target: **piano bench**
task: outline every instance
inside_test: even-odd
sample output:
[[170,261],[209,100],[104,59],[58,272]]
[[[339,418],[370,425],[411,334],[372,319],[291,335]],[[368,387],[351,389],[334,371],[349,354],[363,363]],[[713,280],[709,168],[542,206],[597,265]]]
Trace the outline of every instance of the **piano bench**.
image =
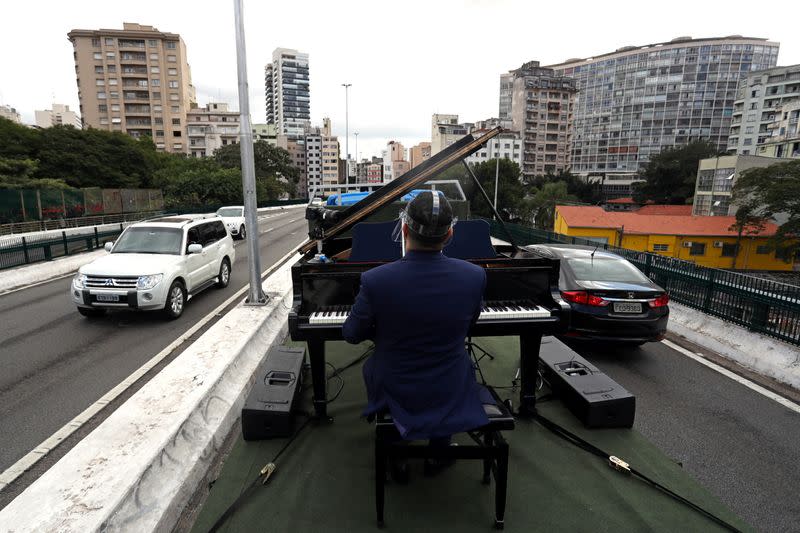
[[513,415],[491,387],[486,387],[494,400],[494,404],[484,404],[484,409],[489,419],[488,424],[468,432],[476,444],[441,447],[431,447],[426,444],[416,444],[402,439],[388,412],[377,413],[376,420],[375,460],[375,480],[376,510],[378,527],[384,527],[384,491],[389,461],[401,458],[471,459],[480,459],[483,463],[482,483],[488,485],[493,474],[495,481],[495,529],[503,529],[507,487],[509,446],[500,432],[514,429],[515,423]]

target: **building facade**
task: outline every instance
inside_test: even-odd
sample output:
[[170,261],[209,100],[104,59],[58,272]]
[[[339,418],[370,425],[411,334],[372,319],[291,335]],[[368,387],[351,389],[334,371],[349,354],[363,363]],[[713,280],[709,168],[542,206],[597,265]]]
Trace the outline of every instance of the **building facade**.
[[70,110],[68,105],[58,104],[54,103],[51,110],[35,110],[35,122],[37,127],[46,128],[57,125],[67,125],[72,126],[78,129],[82,129],[82,123],[78,114]]
[[779,134],[773,128],[773,123],[780,120],[780,110],[784,104],[800,99],[800,64],[786,67],[778,67],[750,73],[739,82],[728,142],[728,150],[743,155],[756,154],[756,146],[768,142],[771,136]]
[[400,141],[388,141],[386,149],[382,151],[383,171],[383,181],[388,182],[402,175],[410,169],[410,163],[406,159],[406,150]]
[[277,125],[278,133],[288,135],[294,138],[302,137],[310,124],[310,95],[309,72],[309,55],[292,49],[278,48],[273,51],[272,62],[265,65],[266,123]]
[[278,146],[278,134],[276,125],[260,123],[258,124],[252,124],[251,128],[254,141],[264,141],[274,146]]
[[[297,139],[293,139],[286,135],[281,134],[276,136],[275,141],[276,146],[285,150],[289,153],[290,164],[298,171],[299,177],[296,189],[297,196],[302,197],[308,197],[309,190],[308,185],[307,155],[306,150],[305,138]],[[268,138],[263,140],[270,142]]]
[[21,125],[21,119],[20,115],[15,108],[8,106],[4,105],[0,105],[0,117],[1,117]]
[[[573,79],[557,73],[553,69],[540,67],[538,60],[524,63],[520,68],[501,76],[501,109],[506,105],[509,84],[511,92],[511,107],[510,116],[512,123],[512,129],[520,133],[524,145],[521,165],[523,176],[528,178],[539,175],[559,173],[570,170],[570,146],[576,85]],[[501,114],[500,120],[508,118]],[[500,110],[504,115],[508,110]]]
[[368,164],[366,169],[366,173],[367,183],[374,184],[378,184],[383,183],[383,163],[381,159],[373,157],[373,162]]
[[322,128],[310,128],[304,138],[306,154],[307,184],[308,197],[326,195],[338,190],[339,178],[339,143],[336,136],[331,135],[331,124],[329,118],[324,118]]
[[692,214],[696,216],[734,216],[737,207],[732,201],[732,189],[740,177],[742,172],[750,168],[766,167],[777,162],[774,158],[748,155],[728,155],[699,160]]
[[409,158],[410,168],[414,168],[431,157],[431,142],[422,142],[409,149]]
[[640,171],[653,155],[668,147],[684,145],[694,140],[709,140],[722,151],[727,148],[738,83],[748,73],[775,67],[780,44],[763,38],[728,37],[695,39],[680,37],[668,42],[621,48],[613,52],[586,59],[573,59],[551,66],[557,74],[574,78],[579,92],[575,99],[573,136],[571,146],[571,171],[584,177],[602,176],[606,196],[630,196],[630,184],[638,180]]
[[[523,145],[520,134],[515,131],[506,131],[492,138],[477,151],[465,159],[468,163],[472,164],[484,162],[494,159],[503,158],[514,161],[521,169],[523,166]],[[481,129],[472,131],[472,135],[479,136],[488,131]]]
[[800,158],[800,130],[797,126],[800,122],[800,100],[795,100],[784,104],[776,110],[776,120],[767,127],[771,134],[764,143],[757,144],[757,155],[766,157],[785,158]]
[[466,135],[472,130],[473,124],[469,123],[458,123],[458,115],[446,114],[433,114],[431,125],[431,155],[435,155],[441,151]]
[[122,30],[105,29],[95,30],[76,29],[69,32],[68,36],[73,45],[75,66],[80,104],[80,112],[84,126],[126,133],[135,138],[150,136],[159,150],[189,154],[189,145],[186,138],[186,124],[187,112],[196,101],[185,44],[178,34],[161,32],[154,27],[124,22]]
[[240,132],[240,115],[238,111],[229,111],[227,103],[210,103],[204,107],[193,106],[187,114],[187,136],[191,156],[200,158],[213,156],[214,152],[221,147],[238,143]]

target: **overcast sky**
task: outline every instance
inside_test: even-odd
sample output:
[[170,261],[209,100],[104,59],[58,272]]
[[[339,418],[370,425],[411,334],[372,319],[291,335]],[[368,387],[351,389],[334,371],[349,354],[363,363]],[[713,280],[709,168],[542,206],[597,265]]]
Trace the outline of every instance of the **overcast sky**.
[[[761,7],[744,1],[712,2],[675,0],[659,3],[635,1],[575,1],[551,2],[487,0],[363,1],[278,1],[244,0],[250,103],[253,123],[265,122],[263,70],[275,47],[295,48],[310,54],[312,123],[321,124],[322,117],[330,116],[344,152],[345,94],[341,83],[350,83],[350,152],[355,156],[355,131],[359,131],[358,152],[363,157],[378,155],[388,139],[401,140],[407,147],[430,138],[431,113],[456,113],[466,122],[497,116],[499,75],[529,60],[539,60],[543,65],[610,52],[623,46],[655,43],[686,35],[697,38],[736,34],[768,38],[781,44],[778,65],[800,64],[800,36],[797,31],[797,1],[787,0],[768,2]],[[224,100],[238,109],[237,78],[232,0],[138,0],[134,2],[101,1],[25,0],[3,3],[0,39],[0,103],[16,107],[26,123],[34,122],[34,110],[49,108],[53,101],[79,108],[71,45],[65,35],[72,29],[121,28],[123,21],[152,25],[162,31],[179,33],[185,41],[199,104]]]

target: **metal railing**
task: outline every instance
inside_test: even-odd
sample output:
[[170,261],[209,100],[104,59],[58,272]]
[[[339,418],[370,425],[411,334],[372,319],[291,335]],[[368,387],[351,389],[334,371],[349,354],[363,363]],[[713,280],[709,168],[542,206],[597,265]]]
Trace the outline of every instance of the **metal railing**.
[[99,230],[97,226],[90,228],[90,232],[67,235],[66,229],[55,235],[51,232],[43,234],[36,234],[4,239],[0,247],[0,270],[11,268],[37,262],[51,260],[57,257],[73,255],[103,247],[104,243],[115,239],[122,231],[126,224],[121,222],[118,227]]
[[[593,240],[568,236],[515,224],[505,224],[517,245],[552,243],[562,243],[595,246],[622,256],[668,292],[672,300],[725,320],[741,325],[752,331],[774,337],[795,345],[800,345],[800,287],[737,272],[700,266],[688,261],[656,254],[615,247]],[[489,220],[492,236],[508,241],[508,236],[499,223]]]

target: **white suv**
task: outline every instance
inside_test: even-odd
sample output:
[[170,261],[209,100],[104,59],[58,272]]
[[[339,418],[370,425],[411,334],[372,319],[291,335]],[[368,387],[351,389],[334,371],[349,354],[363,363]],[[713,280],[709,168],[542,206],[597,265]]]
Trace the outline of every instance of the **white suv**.
[[233,237],[237,237],[240,239],[246,239],[246,230],[244,212],[243,206],[226,206],[218,209],[216,215],[222,218],[223,222]]
[[110,309],[162,310],[167,317],[174,319],[180,316],[188,299],[212,285],[222,289],[230,283],[231,267],[235,259],[233,240],[219,217],[183,215],[160,218],[134,224],[125,229],[116,242],[104,245],[110,254],[81,267],[70,288],[70,295],[80,314],[87,316],[98,316]]

